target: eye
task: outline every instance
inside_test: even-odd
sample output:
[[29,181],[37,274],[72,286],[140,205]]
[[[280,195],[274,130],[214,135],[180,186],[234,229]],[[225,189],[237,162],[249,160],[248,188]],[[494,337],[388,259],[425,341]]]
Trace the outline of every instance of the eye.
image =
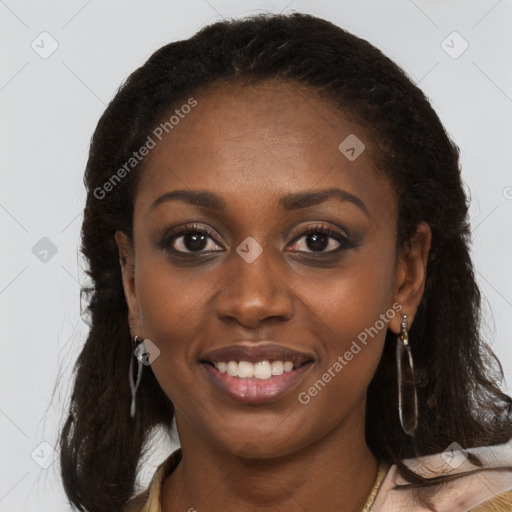
[[[351,243],[347,237],[340,232],[329,227],[320,225],[315,226],[311,226],[298,237],[294,240],[293,249],[301,252],[323,254],[332,254],[338,252],[343,249],[351,247]],[[301,244],[310,250],[297,249],[298,241],[303,239],[305,239],[305,243]]]
[[[217,242],[217,236],[214,231],[207,227],[194,224],[172,230],[164,235],[158,245],[164,250],[169,250],[177,254],[204,254],[214,252],[219,252],[225,249]],[[346,249],[353,247],[354,245],[343,233],[330,227],[321,225],[316,225],[308,228],[296,238],[292,245],[292,250],[299,252],[310,254],[334,254]],[[303,238],[305,242],[300,243]]]
[[[162,249],[169,249],[177,253],[192,253],[215,252],[223,249],[215,240],[216,236],[214,232],[207,227],[194,224],[182,228],[178,231],[174,230],[164,235],[164,236],[159,244]],[[212,243],[207,243],[210,239]]]

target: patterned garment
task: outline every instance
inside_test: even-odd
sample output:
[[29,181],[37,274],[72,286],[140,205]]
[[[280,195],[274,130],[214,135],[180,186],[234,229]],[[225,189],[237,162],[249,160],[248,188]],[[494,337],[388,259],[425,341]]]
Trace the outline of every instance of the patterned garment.
[[[411,459],[404,460],[405,464],[415,472],[429,478],[440,475],[462,475],[455,479],[449,480],[438,486],[433,499],[437,512],[512,512],[512,439],[507,443],[500,445],[470,449],[462,452],[457,450]],[[381,463],[374,487],[362,512],[431,512],[427,506],[419,504],[415,499],[414,488],[395,488],[409,483],[398,474],[396,465],[389,466]],[[146,491],[131,500],[124,512],[161,512],[161,491],[163,482],[177,466],[181,459],[181,449],[178,449],[159,465]],[[468,454],[477,455],[484,465],[482,469],[471,463]]]

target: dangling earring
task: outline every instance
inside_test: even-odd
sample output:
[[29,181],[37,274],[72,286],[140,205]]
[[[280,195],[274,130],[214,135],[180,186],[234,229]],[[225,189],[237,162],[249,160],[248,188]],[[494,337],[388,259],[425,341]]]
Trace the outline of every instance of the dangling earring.
[[[130,414],[133,419],[135,417],[136,401],[136,394],[141,380],[143,365],[141,354],[145,352],[144,340],[138,340],[138,336],[135,336],[131,341],[131,350],[129,370],[129,381],[131,392],[131,401]],[[138,364],[136,379],[134,383],[133,375],[133,362],[135,356]],[[132,326],[130,326],[131,331]]]
[[407,315],[402,314],[401,331],[397,338],[396,351],[398,382],[398,397],[400,422],[403,430],[407,435],[414,436],[418,423],[418,405],[416,388],[413,361],[408,338],[407,323]]

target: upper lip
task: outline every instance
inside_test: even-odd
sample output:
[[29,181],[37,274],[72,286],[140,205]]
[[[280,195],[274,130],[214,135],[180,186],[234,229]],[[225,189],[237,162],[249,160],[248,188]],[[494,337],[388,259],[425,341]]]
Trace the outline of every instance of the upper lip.
[[315,359],[313,355],[274,343],[269,342],[254,344],[237,344],[219,348],[211,351],[204,355],[200,360],[213,363],[218,362],[240,361],[257,362],[268,360],[269,361],[291,361],[296,366]]

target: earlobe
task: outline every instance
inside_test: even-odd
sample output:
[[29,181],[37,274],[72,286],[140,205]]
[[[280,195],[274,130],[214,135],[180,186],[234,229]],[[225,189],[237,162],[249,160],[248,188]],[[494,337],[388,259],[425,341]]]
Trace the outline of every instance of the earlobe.
[[[417,227],[416,232],[408,244],[401,248],[399,258],[396,269],[395,280],[394,301],[399,302],[402,306],[401,313],[408,315],[408,326],[412,325],[418,307],[423,296],[427,274],[427,267],[428,257],[431,245],[431,231],[429,225],[422,221]],[[389,328],[397,334],[400,332],[400,319],[397,315],[390,323]]]
[[118,248],[119,258],[122,274],[123,286],[125,295],[131,318],[138,318],[138,310],[136,297],[135,280],[135,263],[132,244],[127,235],[122,231],[118,230],[115,234],[115,238]]

